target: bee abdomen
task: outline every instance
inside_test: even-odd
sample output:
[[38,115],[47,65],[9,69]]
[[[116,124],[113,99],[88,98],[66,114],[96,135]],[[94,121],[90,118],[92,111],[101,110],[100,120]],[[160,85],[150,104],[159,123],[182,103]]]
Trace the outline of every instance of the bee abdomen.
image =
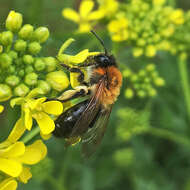
[[87,106],[89,101],[88,100],[84,100],[86,101],[81,102],[70,108],[60,115],[55,121],[55,130],[53,131],[53,135],[57,137],[69,138],[72,132],[74,126],[81,115],[85,110]]

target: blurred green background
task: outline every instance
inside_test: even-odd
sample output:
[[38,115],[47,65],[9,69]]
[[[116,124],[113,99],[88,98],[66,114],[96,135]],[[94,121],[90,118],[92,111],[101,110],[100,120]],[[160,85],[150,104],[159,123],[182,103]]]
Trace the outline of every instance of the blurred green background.
[[[83,159],[80,153],[80,145],[65,149],[63,145],[63,140],[52,138],[47,142],[48,150],[48,158],[43,161],[32,169],[33,173],[33,178],[25,185],[20,185],[19,189],[32,190],[32,189],[41,190],[45,189],[68,190],[152,190],[190,190],[190,133],[189,122],[187,117],[183,94],[181,88],[179,73],[176,58],[166,53],[161,53],[153,60],[159,64],[158,70],[161,76],[165,79],[166,83],[165,87],[160,90],[155,98],[149,99],[136,99],[130,100],[124,99],[123,90],[114,108],[110,118],[108,129],[101,145],[93,157],[88,160]],[[88,47],[91,51],[102,50],[100,46],[91,34],[75,34],[71,32],[75,27],[72,22],[66,20],[61,16],[61,12],[64,7],[78,7],[80,0],[0,0],[0,30],[4,27],[6,18],[10,10],[14,10],[23,14],[24,19],[24,23],[29,23],[35,26],[45,26],[49,28],[51,35],[41,54],[55,56],[59,48],[64,41],[70,37],[77,39],[73,54]],[[11,130],[4,127],[12,125],[18,117],[19,111],[17,115],[9,110],[1,115],[1,141]],[[117,56],[118,63],[125,62],[130,65],[130,56],[123,50]],[[186,0],[179,0],[175,2],[171,1],[176,6],[186,10],[190,8],[190,1]],[[111,49],[111,41],[105,32],[99,30],[101,36],[105,41],[107,47]],[[127,132],[127,138],[123,139],[119,137],[118,127],[123,127]]]

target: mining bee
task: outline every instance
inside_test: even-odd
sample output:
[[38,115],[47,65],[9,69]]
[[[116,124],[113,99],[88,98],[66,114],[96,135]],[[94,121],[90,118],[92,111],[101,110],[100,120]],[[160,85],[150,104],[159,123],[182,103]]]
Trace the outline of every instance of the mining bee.
[[[66,101],[81,97],[87,97],[85,100],[71,107],[59,116],[55,121],[55,129],[53,133],[55,137],[60,137],[65,138],[68,145],[72,144],[76,142],[80,139],[82,143],[82,153],[87,157],[94,153],[97,147],[100,143],[104,135],[108,121],[113,105],[117,98],[120,93],[120,89],[122,84],[122,76],[119,70],[113,55],[108,54],[107,50],[101,38],[93,31],[91,31],[99,41],[104,48],[104,52],[94,56],[89,57],[87,62],[77,65],[77,67],[71,67],[62,63],[61,65],[70,72],[79,73],[78,80],[81,85],[73,90],[69,90],[63,93],[58,99],[62,102],[66,102]],[[89,81],[84,81],[84,74],[81,70],[81,68],[89,67]]]

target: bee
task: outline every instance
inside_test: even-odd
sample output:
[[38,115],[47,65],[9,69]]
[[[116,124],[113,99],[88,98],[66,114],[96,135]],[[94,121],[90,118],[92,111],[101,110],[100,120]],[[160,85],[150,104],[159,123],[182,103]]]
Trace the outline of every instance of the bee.
[[[60,64],[70,72],[78,73],[78,79],[80,86],[73,90],[69,90],[62,94],[58,99],[62,102],[66,102],[66,101],[81,97],[87,97],[86,99],[70,108],[60,115],[55,121],[55,129],[53,133],[55,137],[61,137],[66,139],[68,146],[76,142],[80,139],[82,143],[82,152],[86,158],[87,157],[91,156],[96,150],[98,146],[101,142],[104,135],[110,114],[113,106],[117,98],[120,93],[120,89],[122,84],[122,75],[115,60],[114,56],[109,54],[101,38],[93,31],[91,31],[99,41],[104,48],[104,52],[94,56],[89,56],[87,62],[80,64],[76,67],[71,67],[64,64]],[[86,67],[90,70],[88,72],[89,80],[87,81],[84,80],[84,74],[81,69]]]

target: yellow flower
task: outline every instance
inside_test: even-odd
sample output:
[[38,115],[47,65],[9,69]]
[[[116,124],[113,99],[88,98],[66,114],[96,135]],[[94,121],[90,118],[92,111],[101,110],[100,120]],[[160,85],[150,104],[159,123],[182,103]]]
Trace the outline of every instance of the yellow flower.
[[[98,52],[89,52],[89,50],[87,49],[83,50],[75,55],[72,55],[64,54],[65,49],[75,40],[70,38],[62,45],[58,53],[58,55],[57,57],[60,62],[62,62],[67,65],[72,66],[77,64],[84,63],[86,59],[90,56],[96,55],[100,53]],[[70,82],[72,87],[80,86],[79,85],[77,78],[79,74],[77,73],[70,73]],[[84,69],[80,69],[85,73],[86,73],[86,70]],[[85,77],[87,77],[86,74]]]
[[177,25],[180,25],[184,23],[184,14],[183,10],[179,9],[174,10],[171,14],[170,17],[170,18],[173,23]]
[[153,4],[156,5],[163,5],[165,2],[165,0],[153,0]]
[[154,57],[156,54],[157,49],[156,48],[154,45],[148,45],[146,48],[146,52],[145,53],[147,57]]
[[100,5],[99,10],[102,10],[104,12],[105,16],[109,17],[113,15],[118,9],[118,5],[119,5],[117,1],[115,0],[100,0],[98,1]]
[[0,171],[9,176],[15,178],[17,177],[21,182],[26,183],[32,176],[32,175],[29,168],[25,167],[25,165],[32,165],[37,163],[42,160],[46,156],[47,152],[47,148],[46,147],[41,140],[39,140],[35,141],[32,145],[25,146],[23,142],[20,141],[12,143],[7,140],[0,144]]
[[0,183],[0,190],[16,190],[17,186],[17,184],[16,180],[15,180],[11,178],[8,178],[6,179],[1,182]]
[[79,9],[79,13],[78,14],[75,10],[68,8],[63,9],[62,14],[65,18],[69,19],[78,24],[79,24],[79,32],[89,32],[91,29],[93,24],[94,24],[93,20],[94,21],[98,20],[104,17],[104,12],[101,10],[92,11],[92,10],[94,6],[94,2],[91,0],[83,0],[80,5]]
[[15,104],[20,105],[21,105],[22,111],[21,117],[18,121],[17,130],[22,130],[24,125],[25,130],[26,129],[31,130],[32,126],[32,119],[34,118],[37,122],[43,135],[48,135],[54,130],[55,126],[53,119],[47,114],[55,115],[59,115],[62,113],[63,109],[62,103],[58,101],[50,101],[46,102],[45,103],[46,99],[45,97],[37,99],[32,98],[35,94],[33,89],[26,97],[24,97],[16,98],[12,100],[11,99],[11,104],[12,108]]
[[0,106],[0,113],[2,113],[4,109],[4,108],[1,104]]
[[115,20],[112,20],[108,25],[108,29],[111,34],[111,37],[113,41],[123,41],[128,39],[129,34],[127,29],[128,27],[128,21],[127,19],[123,17],[122,19],[122,17]]

